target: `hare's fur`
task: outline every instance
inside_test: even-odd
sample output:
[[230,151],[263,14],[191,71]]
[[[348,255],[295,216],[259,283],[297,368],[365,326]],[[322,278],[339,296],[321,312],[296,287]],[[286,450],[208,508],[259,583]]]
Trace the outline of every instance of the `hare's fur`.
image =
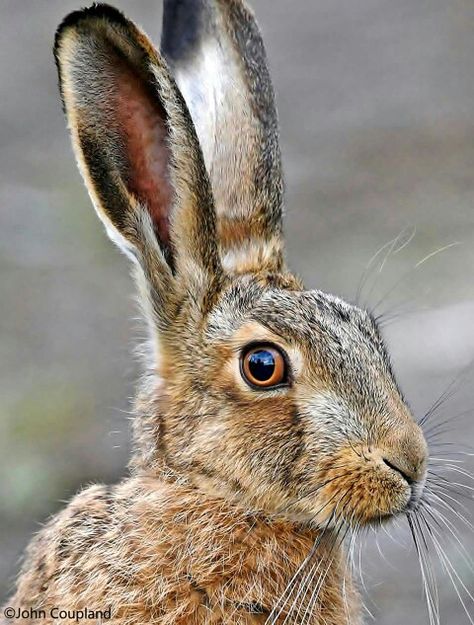
[[[165,0],[162,57],[143,33],[115,9],[101,4],[69,15],[58,31],[55,49],[63,101],[78,163],[95,207],[110,236],[133,261],[149,335],[143,380],[137,399],[130,476],[114,487],[92,486],[82,492],[40,532],[30,546],[11,605],[17,608],[111,610],[111,622],[122,625],[236,625],[246,623],[336,625],[361,623],[359,605],[342,545],[349,527],[378,522],[406,510],[420,495],[426,470],[426,444],[396,384],[386,350],[375,321],[365,311],[319,291],[308,291],[285,267],[281,222],[283,194],[276,114],[262,40],[252,14],[241,0]],[[264,390],[244,380],[240,363],[247,348],[255,343],[271,344],[283,354],[288,372],[283,384]],[[42,618],[12,619],[11,623],[54,623],[51,615]]]
[[[92,486],[75,497],[66,509],[53,519],[31,545],[27,570],[21,579],[15,602],[17,606],[86,606],[96,609],[111,608],[112,622],[133,625],[156,622],[164,625],[221,623],[226,624],[263,623],[287,584],[289,571],[295,571],[307,555],[315,538],[314,532],[284,520],[272,521],[227,504],[221,499],[202,496],[196,489],[169,476],[161,479],[141,477],[129,479],[114,487]],[[318,608],[320,622],[334,625],[349,621],[347,611],[354,609],[354,596],[347,578],[348,572],[339,552],[328,568]],[[344,577],[348,586],[345,606],[341,593]],[[333,559],[322,551],[321,561]]]

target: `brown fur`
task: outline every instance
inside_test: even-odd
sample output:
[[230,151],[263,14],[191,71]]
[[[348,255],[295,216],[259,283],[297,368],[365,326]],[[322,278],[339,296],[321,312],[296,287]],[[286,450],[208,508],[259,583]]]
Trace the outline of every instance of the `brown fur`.
[[[223,625],[263,623],[287,583],[287,569],[296,570],[307,554],[314,540],[314,532],[282,519],[271,520],[228,505],[220,498],[203,498],[195,489],[166,474],[162,479],[144,478],[130,479],[115,487],[92,486],[82,492],[43,531],[30,548],[29,568],[20,581],[15,605],[42,607],[47,610],[51,606],[111,608],[112,622],[130,625],[153,623],[178,625],[219,623]],[[328,573],[328,582],[314,611],[330,623],[338,623],[337,616],[346,610],[339,593],[334,592],[345,573],[345,566],[339,554]],[[321,558],[331,558],[321,549]],[[37,623],[51,623],[52,618]],[[19,619],[18,623],[35,622]]]
[[[376,323],[365,311],[319,291],[305,291],[300,281],[283,269],[281,226],[281,174],[273,94],[259,31],[249,10],[238,0],[168,0],[165,7],[164,48],[186,98],[186,103],[162,58],[142,32],[111,7],[99,5],[68,16],[58,31],[55,50],[62,94],[76,157],[97,211],[112,238],[132,258],[150,338],[144,353],[146,369],[137,397],[131,475],[115,487],[93,486],[83,491],[41,531],[31,545],[11,605],[20,608],[111,609],[113,623],[124,625],[235,625],[255,623],[300,623],[304,615],[312,625],[360,624],[359,602],[348,572],[342,540],[349,529],[388,518],[416,505],[426,476],[426,444],[399,391]],[[256,342],[270,343],[286,355],[288,373],[286,384],[264,390],[252,388],[243,380],[240,363],[246,348]],[[217,47],[225,62],[224,85],[208,87],[216,96],[216,117],[207,117],[211,100],[193,100],[188,80],[209,61]],[[295,573],[299,600],[284,594]],[[15,619],[11,623],[52,623],[47,617]]]

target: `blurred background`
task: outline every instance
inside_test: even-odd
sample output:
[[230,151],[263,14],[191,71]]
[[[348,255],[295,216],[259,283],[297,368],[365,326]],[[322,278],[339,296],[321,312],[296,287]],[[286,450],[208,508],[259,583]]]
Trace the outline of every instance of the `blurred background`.
[[[287,230],[289,262],[308,284],[353,299],[363,278],[361,302],[386,316],[384,330],[404,392],[419,418],[424,414],[456,375],[463,371],[453,394],[431,420],[448,420],[447,442],[472,444],[474,399],[472,362],[474,355],[474,16],[471,0],[262,0],[252,0],[266,41],[277,96],[287,185]],[[81,5],[80,0],[0,0],[0,56],[0,601],[10,594],[22,550],[43,521],[86,482],[117,480],[124,474],[129,450],[128,406],[138,368],[132,354],[134,342],[141,336],[127,262],[108,242],[90,204],[73,159],[58,96],[51,47],[55,28],[65,14]],[[404,524],[390,530],[397,543],[382,533],[368,536],[361,552],[370,609],[379,625],[428,623],[416,555]],[[113,0],[158,42],[162,9],[160,0]],[[456,625],[469,622],[448,579],[438,567],[443,622]],[[468,589],[474,587],[474,575],[453,545],[447,551]],[[461,542],[472,555],[474,535],[460,525]],[[472,503],[466,501],[467,515],[472,515]],[[367,266],[379,248],[381,253]]]

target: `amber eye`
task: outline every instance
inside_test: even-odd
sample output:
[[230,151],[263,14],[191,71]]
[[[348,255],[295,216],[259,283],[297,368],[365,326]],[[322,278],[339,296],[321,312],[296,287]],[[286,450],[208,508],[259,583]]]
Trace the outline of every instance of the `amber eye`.
[[259,387],[266,388],[276,386],[286,382],[287,375],[285,358],[279,350],[273,346],[261,345],[249,349],[248,351],[244,352],[241,369],[243,377],[248,384],[254,387]]

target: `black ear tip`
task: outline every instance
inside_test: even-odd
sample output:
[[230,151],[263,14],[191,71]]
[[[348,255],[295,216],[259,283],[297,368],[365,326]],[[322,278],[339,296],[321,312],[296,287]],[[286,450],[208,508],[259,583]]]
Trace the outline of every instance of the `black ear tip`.
[[83,22],[90,20],[102,20],[123,26],[127,26],[128,22],[123,13],[114,7],[105,3],[93,3],[90,7],[86,7],[72,12],[66,15],[56,30],[53,49],[54,54],[57,62],[58,51],[63,34],[69,29],[78,27]]
[[64,35],[69,29],[80,27],[81,23],[85,23],[91,20],[99,21],[101,20],[118,25],[122,27],[127,27],[128,22],[123,13],[114,7],[105,3],[93,3],[91,6],[76,10],[66,15],[58,27],[55,33],[53,48],[54,57],[59,79],[59,87],[63,108],[65,110],[61,75],[60,52],[61,42]]
[[193,51],[198,44],[204,27],[204,23],[208,20],[208,3],[204,0],[164,0],[163,9],[163,23],[161,41],[161,49],[166,58],[170,61],[174,61],[192,54]]

